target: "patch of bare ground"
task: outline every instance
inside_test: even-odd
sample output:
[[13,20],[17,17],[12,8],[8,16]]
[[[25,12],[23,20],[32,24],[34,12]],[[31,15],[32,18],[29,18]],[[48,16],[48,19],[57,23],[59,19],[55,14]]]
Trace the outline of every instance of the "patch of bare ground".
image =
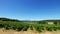
[[35,32],[31,30],[25,31],[18,31],[10,30],[6,30],[0,29],[0,34],[40,34],[37,32]]
[[51,31],[53,32],[47,31],[42,32],[39,34],[60,34],[60,31],[58,30],[56,31]]
[[0,34],[60,34],[60,33],[59,29],[58,31],[49,32],[51,31],[46,31],[38,33],[38,32],[34,30],[30,30],[30,29],[27,31],[18,31],[10,30],[6,30],[0,29]]

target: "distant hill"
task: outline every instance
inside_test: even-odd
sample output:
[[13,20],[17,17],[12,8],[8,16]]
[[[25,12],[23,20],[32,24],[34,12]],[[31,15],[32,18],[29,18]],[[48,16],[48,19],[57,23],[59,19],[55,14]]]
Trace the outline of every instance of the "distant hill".
[[43,21],[38,21],[39,24],[47,24],[47,22],[57,22],[55,23],[59,22],[60,24],[60,20],[41,20]]
[[14,19],[4,18],[0,18],[0,21],[11,21],[20,22],[20,20]]
[[0,18],[0,21],[8,21],[19,22],[30,23],[37,23],[37,21],[33,21],[27,20],[19,20],[15,19],[5,18]]
[[60,20],[47,20],[35,21],[23,20],[12,19],[8,18],[0,18],[0,21],[8,21],[19,22],[30,23],[45,23],[49,21],[50,22],[60,22]]

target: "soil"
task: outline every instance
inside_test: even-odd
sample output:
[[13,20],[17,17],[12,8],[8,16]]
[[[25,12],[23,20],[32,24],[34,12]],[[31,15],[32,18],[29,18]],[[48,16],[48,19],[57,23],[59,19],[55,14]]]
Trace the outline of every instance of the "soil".
[[0,34],[60,34],[60,33],[59,29],[58,31],[54,31],[52,32],[46,31],[39,33],[35,31],[30,30],[26,31],[18,31],[10,30],[6,30],[0,29]]

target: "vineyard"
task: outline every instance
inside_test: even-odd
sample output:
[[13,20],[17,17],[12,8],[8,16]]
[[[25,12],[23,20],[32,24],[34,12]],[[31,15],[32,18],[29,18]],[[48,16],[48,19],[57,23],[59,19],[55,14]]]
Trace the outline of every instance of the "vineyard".
[[22,31],[20,30],[27,31],[30,27],[31,30],[35,30],[34,29],[39,32],[42,32],[46,30],[49,31],[55,31],[60,30],[60,25],[50,24],[39,24],[29,23],[17,22],[5,21],[0,21],[0,28],[3,28],[7,30],[13,29],[11,30]]

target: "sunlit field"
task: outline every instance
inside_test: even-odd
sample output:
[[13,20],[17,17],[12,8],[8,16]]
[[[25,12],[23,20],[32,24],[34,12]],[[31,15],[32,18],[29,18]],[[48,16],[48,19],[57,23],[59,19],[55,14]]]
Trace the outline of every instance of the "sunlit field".
[[48,34],[46,33],[51,34],[59,34],[60,32],[60,24],[47,24],[44,22],[35,23],[31,22],[32,23],[28,22],[30,23],[25,23],[22,21],[20,21],[16,20],[18,21],[14,20],[6,20],[2,19],[4,20],[0,20],[0,30],[1,34],[5,34],[3,33],[9,34],[7,33],[11,34],[9,33],[14,34]]

